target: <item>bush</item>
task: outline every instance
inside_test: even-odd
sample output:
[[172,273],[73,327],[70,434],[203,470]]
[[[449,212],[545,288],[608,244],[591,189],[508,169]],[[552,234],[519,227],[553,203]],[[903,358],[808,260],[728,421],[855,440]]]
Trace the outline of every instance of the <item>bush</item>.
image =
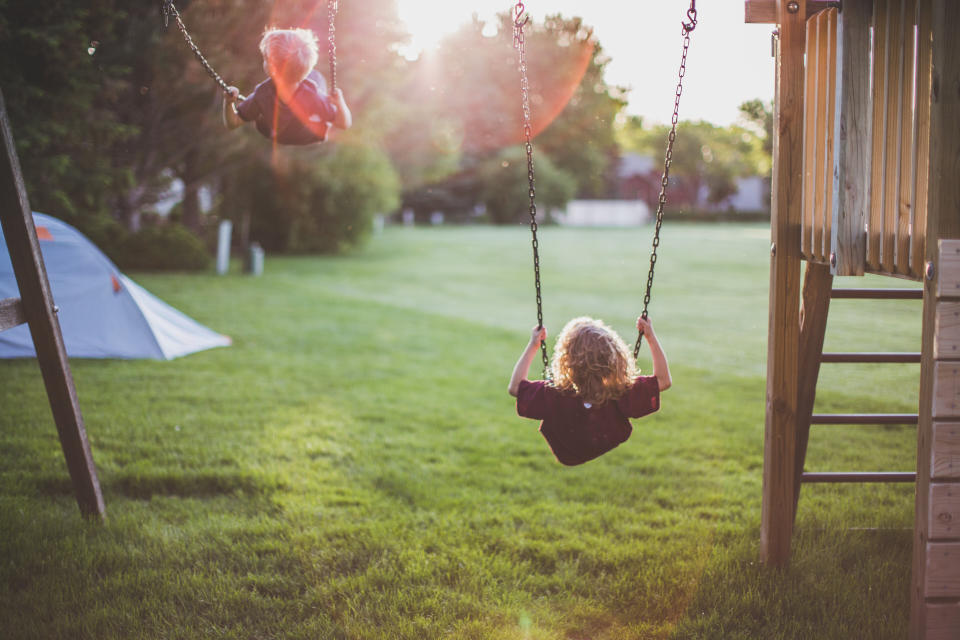
[[[484,162],[480,171],[482,184],[480,196],[492,221],[497,224],[506,224],[526,220],[529,212],[529,191],[526,156],[523,149],[514,147]],[[544,153],[535,156],[536,202],[539,211],[545,212],[555,208],[563,208],[575,194],[577,186],[575,177],[559,168]]]
[[374,214],[392,212],[399,204],[400,182],[386,155],[375,149],[360,146],[340,145],[309,151],[297,149],[279,158],[255,158],[232,176],[220,209],[221,216],[239,222],[247,212],[250,216],[250,240],[259,242],[266,250],[273,252],[296,252],[337,253],[360,243],[371,228]]
[[115,252],[114,260],[121,269],[146,270],[173,270],[196,271],[207,269],[211,263],[211,258],[201,240],[182,225],[171,223],[161,225],[145,227],[139,231],[128,235]]

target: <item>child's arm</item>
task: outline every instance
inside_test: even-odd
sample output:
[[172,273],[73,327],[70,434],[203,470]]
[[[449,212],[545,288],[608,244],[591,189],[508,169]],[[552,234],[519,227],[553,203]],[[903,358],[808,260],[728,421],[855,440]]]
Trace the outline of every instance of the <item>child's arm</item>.
[[656,336],[649,318],[640,317],[637,321],[637,329],[642,332],[649,347],[653,364],[653,374],[657,379],[660,391],[666,391],[672,384],[672,380],[666,356]]
[[517,362],[514,368],[508,388],[508,392],[514,397],[518,397],[519,387],[521,382],[527,379],[529,369],[540,347],[542,341],[546,340],[546,329],[542,327],[535,327],[532,331],[530,340]]
[[231,130],[235,129],[242,125],[244,122],[240,117],[235,106],[239,96],[239,91],[236,87],[230,86],[224,97],[223,108],[223,120],[225,127]]
[[352,125],[352,115],[350,110],[346,103],[341,90],[338,88],[332,92],[332,96],[337,106],[337,114],[333,122],[334,126],[343,129],[349,129]]

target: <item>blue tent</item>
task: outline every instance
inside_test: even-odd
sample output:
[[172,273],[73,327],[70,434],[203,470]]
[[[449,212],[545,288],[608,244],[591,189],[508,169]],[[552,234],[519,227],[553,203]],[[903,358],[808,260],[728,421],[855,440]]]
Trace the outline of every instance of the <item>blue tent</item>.
[[[48,215],[33,213],[34,221],[54,301],[59,308],[58,316],[68,356],[84,358],[134,358],[171,359],[201,350],[232,344],[230,338],[201,325],[157,298],[125,276],[94,244],[73,227]],[[28,326],[22,325],[0,333],[0,358],[35,357],[35,352]],[[0,299],[20,296],[5,242],[0,230]]]

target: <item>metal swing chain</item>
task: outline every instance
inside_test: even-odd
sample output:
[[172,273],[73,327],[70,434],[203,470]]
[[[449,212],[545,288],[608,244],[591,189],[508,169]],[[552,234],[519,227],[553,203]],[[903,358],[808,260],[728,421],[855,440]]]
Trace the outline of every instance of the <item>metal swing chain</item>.
[[[169,27],[169,18],[172,16],[176,22],[178,27],[191,50],[207,72],[217,83],[225,93],[229,93],[229,87],[219,74],[212,67],[200,51],[187,30],[182,20],[180,13],[174,5],[172,0],[164,0],[161,9],[161,14],[164,20],[165,27]],[[244,96],[239,96],[240,101],[244,99]]]
[[328,53],[330,77],[330,92],[331,94],[337,89],[337,75],[336,46],[335,31],[336,27],[335,23],[338,10],[338,0],[328,0],[327,8],[328,20]]
[[[697,22],[696,0],[691,0],[691,5],[687,12],[688,22],[682,22],[683,47],[675,96],[675,100],[664,160],[664,166],[660,186],[656,215],[655,228],[646,287],[643,304],[642,317],[647,318],[653,283],[664,208],[666,201],[666,192],[669,182],[669,172],[672,161],[673,149],[678,121],[679,105],[682,92],[682,85],[686,69],[686,62],[690,40],[690,33],[695,29]],[[638,335],[634,348],[634,359],[638,358],[643,336],[642,330]]]
[[[529,19],[529,15],[524,15],[525,7],[522,1],[518,0],[514,10],[514,47],[518,52],[518,62],[521,84],[523,123],[527,168],[530,224],[534,269],[538,329],[543,327],[542,299],[537,231],[535,192],[535,178],[533,158],[532,132],[529,83],[527,73],[524,27]],[[545,379],[549,378],[548,372],[549,362],[545,341],[541,341],[540,347]]]

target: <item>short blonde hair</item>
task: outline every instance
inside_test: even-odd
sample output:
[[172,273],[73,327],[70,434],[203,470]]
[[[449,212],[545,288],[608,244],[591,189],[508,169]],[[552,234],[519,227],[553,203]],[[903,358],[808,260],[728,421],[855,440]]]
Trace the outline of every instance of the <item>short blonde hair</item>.
[[292,85],[299,84],[318,63],[318,48],[317,37],[311,30],[302,28],[290,29],[282,29],[270,28],[264,34],[259,45],[260,52],[266,62],[271,76]]
[[637,373],[632,354],[621,337],[603,322],[587,317],[578,317],[569,321],[558,336],[551,367],[553,386],[561,390],[575,393],[586,402],[600,404],[618,398],[632,386]]

